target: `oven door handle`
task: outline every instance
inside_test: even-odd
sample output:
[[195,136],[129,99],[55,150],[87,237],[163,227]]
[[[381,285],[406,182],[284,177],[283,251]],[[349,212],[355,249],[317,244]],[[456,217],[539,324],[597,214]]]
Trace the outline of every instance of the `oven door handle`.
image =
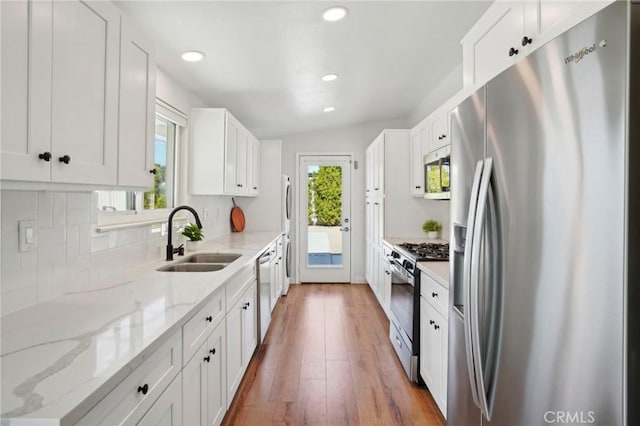
[[397,263],[398,262],[394,262],[390,264],[393,271],[394,272],[403,277],[405,277],[412,286],[414,285],[414,276],[412,275],[402,268],[401,269]]

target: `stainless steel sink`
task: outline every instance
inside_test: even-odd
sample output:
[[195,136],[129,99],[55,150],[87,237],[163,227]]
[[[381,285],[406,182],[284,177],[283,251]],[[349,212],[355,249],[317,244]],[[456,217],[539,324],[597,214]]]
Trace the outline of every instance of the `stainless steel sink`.
[[177,263],[172,264],[158,269],[158,271],[169,272],[208,272],[221,270],[228,266],[228,265],[242,256],[241,254],[227,253],[198,253],[187,257]]
[[217,271],[225,268],[229,263],[182,263],[182,262],[159,268],[158,271],[169,272],[206,272]]
[[226,253],[198,253],[187,257],[179,263],[224,263],[228,264],[236,260],[243,255],[240,254]]

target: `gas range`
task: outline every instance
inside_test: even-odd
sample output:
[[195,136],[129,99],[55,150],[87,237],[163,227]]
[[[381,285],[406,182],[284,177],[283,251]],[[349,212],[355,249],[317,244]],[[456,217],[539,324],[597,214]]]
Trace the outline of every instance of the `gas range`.
[[396,249],[404,254],[408,258],[415,262],[424,261],[449,261],[449,243],[401,243],[396,246]]

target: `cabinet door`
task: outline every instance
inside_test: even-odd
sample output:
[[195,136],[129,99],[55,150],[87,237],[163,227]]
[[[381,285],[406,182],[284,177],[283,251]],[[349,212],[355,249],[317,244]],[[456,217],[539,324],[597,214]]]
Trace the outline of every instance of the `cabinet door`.
[[440,357],[441,361],[440,374],[440,401],[439,405],[444,416],[446,417],[447,413],[447,387],[448,379],[447,381],[448,357],[448,322],[442,316],[439,320],[443,321],[439,323],[440,327],[437,331],[439,332],[441,345],[441,352]]
[[225,134],[226,132],[225,143],[225,171],[224,192],[229,195],[238,193],[237,180],[237,157],[239,130],[239,124],[231,114],[227,113],[226,125]]
[[411,168],[410,173],[411,179],[410,186],[411,194],[414,196],[418,196],[422,197],[424,194],[423,162],[423,157],[422,146],[420,136],[420,129],[418,128],[412,130],[410,136],[410,153],[411,161],[410,166]]
[[[52,4],[47,2],[15,1],[1,1],[0,5],[1,61],[1,85],[2,89],[1,106],[1,143],[0,178],[14,180],[49,181],[51,176],[51,162],[39,158],[40,154],[50,153],[51,122],[50,107],[51,94],[50,90],[51,72],[51,34]],[[39,19],[32,23],[34,15]]]
[[[206,356],[210,357],[206,371],[207,392],[206,409],[207,407],[206,425],[220,425],[227,409],[226,396],[226,355],[225,351],[226,329],[222,322],[213,332],[205,345],[207,350]],[[206,424],[204,423],[194,423],[184,422],[185,425],[195,424]]]
[[[512,2],[495,2],[476,25],[463,40],[463,52],[465,63],[471,63],[471,69],[465,70],[465,85],[479,85],[484,83],[512,64],[518,59],[523,56],[521,50],[521,40],[523,36],[523,1],[514,1]],[[518,50],[519,54],[509,56],[510,48]]]
[[439,399],[440,392],[441,362],[441,343],[436,328],[435,310],[431,306],[425,299],[421,297],[421,353],[424,357],[424,362],[421,366],[421,373],[426,384],[435,400]]
[[243,372],[242,345],[243,340],[242,335],[243,328],[242,323],[242,308],[244,300],[240,299],[227,314],[226,321],[226,383],[227,409],[230,404],[241,381]]
[[[75,0],[71,1],[53,2],[52,57],[51,143],[52,161],[52,181],[57,182],[100,184],[116,184],[117,158],[118,92],[120,15],[118,10],[111,2],[83,2]],[[61,158],[67,159],[67,164]]]
[[248,194],[247,177],[248,169],[247,165],[249,160],[248,156],[249,148],[249,133],[242,127],[238,129],[236,157],[236,185],[237,189],[236,192],[240,195]]
[[257,326],[256,305],[257,285],[252,285],[252,286],[243,299],[244,301],[242,317],[242,355],[243,369],[246,368],[253,354],[257,344]]
[[140,426],[156,426],[160,425],[173,426],[177,426],[182,425],[182,377],[180,373],[137,424]]
[[142,187],[148,188],[153,185],[154,156],[155,122],[155,54],[151,43],[147,40],[123,18],[122,23],[120,46],[120,86],[118,152],[118,184],[123,186]]
[[182,371],[183,387],[182,391],[183,407],[183,418],[182,423],[186,425],[207,425],[207,404],[208,366],[204,358],[207,352],[207,344],[203,343],[194,356],[186,365]]
[[248,167],[247,171],[248,179],[248,191],[249,195],[258,195],[259,191],[259,184],[258,186],[259,175],[260,151],[259,153],[260,144],[258,140],[252,137],[250,139],[250,148],[248,154]]
[[431,132],[431,142],[429,152],[432,152],[448,144],[447,125],[447,121],[446,115],[442,113],[438,113],[434,118],[431,124],[432,131]]

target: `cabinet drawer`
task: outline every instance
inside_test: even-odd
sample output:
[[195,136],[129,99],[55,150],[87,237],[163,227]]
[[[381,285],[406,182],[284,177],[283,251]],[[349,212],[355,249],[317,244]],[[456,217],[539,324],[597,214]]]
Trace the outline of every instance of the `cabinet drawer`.
[[426,301],[430,303],[446,318],[448,318],[448,306],[449,294],[448,290],[443,287],[425,273],[421,273],[421,296],[425,298]]
[[82,425],[103,425],[107,426],[136,424],[163,392],[182,368],[181,331],[178,331],[165,342],[134,370],[104,398],[85,415],[77,424]]
[[222,286],[214,294],[210,301],[183,326],[183,363],[186,364],[201,345],[215,328],[223,319],[226,313],[225,306],[225,290]]
[[255,264],[247,267],[241,271],[236,276],[229,280],[226,286],[226,302],[227,312],[232,308],[243,295],[249,285],[255,281],[256,277],[256,269]]

